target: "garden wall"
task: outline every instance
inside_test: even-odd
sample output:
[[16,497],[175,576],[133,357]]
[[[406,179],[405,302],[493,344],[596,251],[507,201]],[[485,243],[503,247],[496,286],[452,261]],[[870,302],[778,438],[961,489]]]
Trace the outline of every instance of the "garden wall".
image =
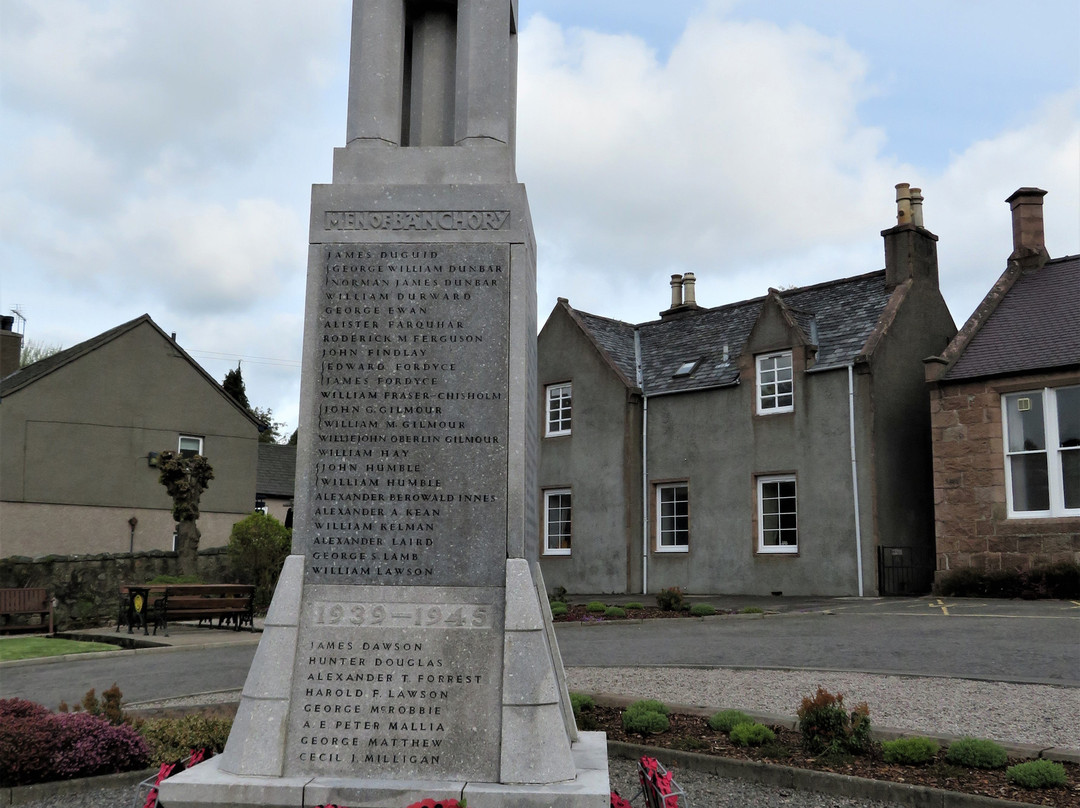
[[[52,593],[54,600],[54,619],[56,631],[115,623],[119,607],[119,587],[125,584],[142,583],[161,575],[179,575],[177,553],[152,550],[147,552],[61,556],[54,555],[35,558],[16,556],[0,559],[0,588],[45,587]],[[226,547],[200,549],[198,557],[198,576],[205,583],[235,583]]]

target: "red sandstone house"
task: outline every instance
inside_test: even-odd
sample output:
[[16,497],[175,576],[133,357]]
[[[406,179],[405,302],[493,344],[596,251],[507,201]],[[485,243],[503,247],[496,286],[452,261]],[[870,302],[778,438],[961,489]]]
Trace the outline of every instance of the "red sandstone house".
[[1051,259],[1044,244],[1043,201],[1045,190],[1023,187],[1010,196],[1014,248],[1004,272],[942,355],[925,361],[930,390],[935,499],[937,578],[960,568],[1024,570],[1063,561],[1080,561],[1080,255]]

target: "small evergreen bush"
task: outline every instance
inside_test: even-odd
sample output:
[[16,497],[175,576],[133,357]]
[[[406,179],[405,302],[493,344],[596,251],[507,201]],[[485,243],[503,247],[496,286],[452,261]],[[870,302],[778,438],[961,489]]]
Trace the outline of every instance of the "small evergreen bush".
[[881,744],[885,762],[911,765],[918,765],[928,762],[936,755],[940,747],[935,741],[924,737],[905,737],[890,741],[886,741]]
[[188,757],[193,749],[206,749],[217,755],[223,750],[233,721],[227,718],[196,713],[190,713],[177,718],[171,717],[149,719],[136,722],[136,728],[148,743],[151,761],[155,765]]
[[593,698],[587,694],[575,692],[570,692],[569,696],[573,713],[578,718],[582,712],[591,711],[596,707],[595,702]]
[[1006,777],[1008,781],[1027,789],[1062,787],[1067,786],[1067,778],[1065,770],[1062,764],[1043,759],[1037,759],[1010,766],[1006,771]]
[[662,702],[655,700],[639,700],[629,705],[622,715],[623,726],[627,731],[642,734],[653,734],[665,731],[669,728],[670,723],[667,717],[668,709]]
[[1004,748],[992,741],[988,740],[965,737],[951,744],[947,749],[946,758],[949,762],[975,768],[991,769],[1002,768],[1007,764],[1007,754]]
[[736,710],[724,710],[710,716],[708,720],[708,725],[715,730],[726,734],[731,732],[733,728],[739,724],[746,723],[753,723],[753,719],[742,711]]
[[692,616],[705,616],[714,615],[716,611],[715,607],[710,604],[704,603],[693,604],[689,611]]
[[812,754],[829,754],[860,753],[866,751],[871,744],[869,710],[866,704],[862,703],[849,713],[844,706],[842,693],[834,695],[819,687],[815,695],[803,699],[798,711],[799,727],[804,747]]
[[567,603],[566,597],[567,592],[566,587],[558,586],[553,588],[551,596],[549,600],[553,603],[558,602]]
[[776,737],[774,732],[768,727],[759,723],[740,723],[733,727],[730,733],[730,740],[737,746],[743,747],[750,746],[760,746],[765,743],[774,741]]
[[643,604],[639,602],[631,602],[624,605],[627,610],[639,610],[644,608]]
[[764,609],[756,606],[746,606],[740,610],[740,614],[764,614]]
[[550,604],[552,616],[557,617],[566,615],[569,611],[569,608],[565,602],[554,602]]
[[606,617],[619,618],[623,618],[627,616],[626,610],[617,606],[610,606],[605,609],[604,614]]
[[603,602],[597,601],[592,601],[586,604],[586,612],[599,614],[605,612],[608,607]]
[[656,595],[658,607],[664,611],[681,611],[684,606],[684,595],[679,587],[670,587],[672,588],[663,589]]
[[633,709],[646,710],[660,713],[666,716],[669,714],[669,710],[664,703],[658,700],[649,699],[634,701],[627,709]]

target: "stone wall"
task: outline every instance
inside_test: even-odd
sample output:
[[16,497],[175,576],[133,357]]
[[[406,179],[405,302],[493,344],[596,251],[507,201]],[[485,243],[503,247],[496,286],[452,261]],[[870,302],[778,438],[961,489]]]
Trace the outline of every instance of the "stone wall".
[[[104,625],[116,620],[119,607],[119,587],[124,584],[143,583],[160,575],[178,575],[178,558],[176,552],[148,551],[134,554],[129,553],[61,556],[54,555],[35,558],[16,556],[0,559],[0,588],[45,587],[52,593],[54,600],[54,623],[57,631],[89,626]],[[226,583],[235,581],[225,547],[200,550],[198,560],[198,575],[204,583]]]
[[931,388],[931,423],[933,438],[937,579],[955,569],[1025,570],[1064,561],[1080,562],[1080,518],[1008,518],[1000,393],[991,382],[979,381],[970,383],[943,385]]

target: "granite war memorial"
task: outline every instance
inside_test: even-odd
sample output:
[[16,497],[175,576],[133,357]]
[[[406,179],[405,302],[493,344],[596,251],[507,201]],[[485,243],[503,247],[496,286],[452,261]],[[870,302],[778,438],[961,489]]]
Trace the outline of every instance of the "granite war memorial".
[[517,0],[354,0],[346,146],[335,150],[332,184],[312,187],[294,538],[224,753],[162,783],[163,805],[403,807],[425,798],[466,800],[471,808],[547,806],[599,808],[608,804],[607,754],[603,733],[576,732],[536,557],[536,253],[527,199],[514,167]]

